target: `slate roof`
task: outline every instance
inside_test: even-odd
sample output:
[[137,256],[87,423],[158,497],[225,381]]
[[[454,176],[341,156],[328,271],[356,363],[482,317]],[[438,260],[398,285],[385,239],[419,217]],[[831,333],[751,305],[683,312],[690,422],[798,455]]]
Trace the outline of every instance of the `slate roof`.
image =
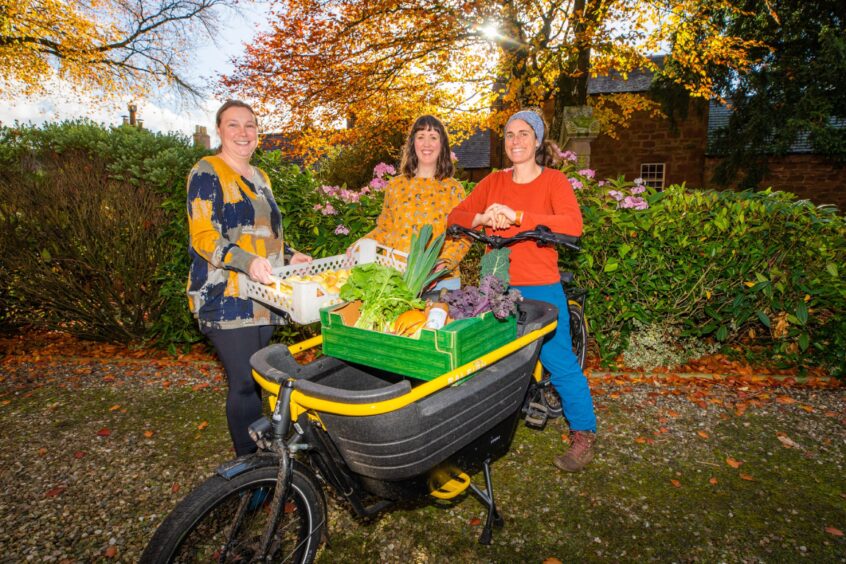
[[644,70],[638,70],[628,73],[628,79],[623,79],[621,75],[615,71],[606,76],[589,77],[587,87],[589,95],[596,94],[607,94],[631,92],[643,92],[649,90],[653,77],[653,72]]
[[[709,102],[708,127],[708,155],[720,154],[713,146],[716,136],[716,132],[720,129],[728,126],[732,111],[729,107],[724,106],[713,100]],[[788,153],[795,154],[812,154],[815,152],[809,137],[809,132],[798,132],[796,139],[788,151]],[[831,118],[831,123],[834,127],[841,128],[846,128],[846,118]]]
[[467,170],[473,169],[490,168],[491,133],[489,129],[485,129],[476,132],[469,138],[458,145],[453,147],[453,151],[458,159],[457,165],[461,168]]

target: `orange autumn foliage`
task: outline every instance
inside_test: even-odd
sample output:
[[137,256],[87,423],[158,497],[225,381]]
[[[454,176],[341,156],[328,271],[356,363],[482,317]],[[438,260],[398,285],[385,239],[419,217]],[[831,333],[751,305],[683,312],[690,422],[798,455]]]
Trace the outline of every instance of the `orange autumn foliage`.
[[[669,82],[683,85],[693,96],[709,97],[715,94],[708,70],[720,67],[745,68],[751,43],[741,38],[724,36],[713,15],[737,10],[730,0],[681,0],[670,5],[656,0],[560,3],[543,0],[454,0],[395,2],[388,0],[275,0],[268,32],[259,34],[236,64],[234,72],[222,78],[222,90],[255,100],[272,122],[264,124],[293,136],[293,152],[312,161],[326,146],[356,140],[383,143],[376,130],[391,126],[403,129],[417,114],[430,113],[442,116],[460,139],[477,126],[499,127],[514,108],[530,105],[549,106],[554,97],[575,80],[615,72],[624,77],[635,69],[660,70],[648,55],[669,48],[674,64],[661,70]],[[617,97],[596,107],[606,129],[624,126],[626,116],[637,110],[659,110],[642,95]],[[620,22],[626,22],[631,31],[621,32]],[[356,126],[345,130],[345,122]]]

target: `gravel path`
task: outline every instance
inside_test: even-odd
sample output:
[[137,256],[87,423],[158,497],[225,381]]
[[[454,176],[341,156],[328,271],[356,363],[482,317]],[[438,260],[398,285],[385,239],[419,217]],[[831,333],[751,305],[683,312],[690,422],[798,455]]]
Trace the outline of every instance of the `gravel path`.
[[[562,423],[556,422],[542,432],[520,429],[510,454],[495,464],[509,531],[484,552],[475,542],[480,512],[475,500],[467,499],[445,511],[435,508],[390,511],[368,524],[355,519],[335,501],[331,501],[331,545],[321,551],[320,562],[364,561],[479,562],[541,561],[556,557],[563,561],[779,561],[792,556],[812,562],[845,561],[846,499],[846,392],[845,388],[781,387],[760,378],[726,376],[721,383],[699,380],[602,375],[591,379],[601,427],[601,450],[590,471],[577,480],[550,470],[545,461],[561,449]],[[53,355],[48,358],[6,356],[0,363],[0,424],[4,429],[0,460],[0,560],[45,562],[136,561],[152,531],[178,500],[231,454],[223,414],[222,372],[215,362],[132,359],[111,361]],[[768,489],[767,498],[750,497],[740,505],[743,513],[758,509],[770,533],[756,533],[754,539],[729,533],[741,510],[734,509],[728,523],[695,516],[703,507],[686,508],[683,493],[697,506],[701,488],[724,487],[738,500],[734,487],[778,488],[768,483],[768,474],[796,482],[795,492],[820,493],[824,507],[804,508],[798,503],[792,515],[766,504],[784,492]],[[549,505],[548,491],[571,492],[560,503],[577,505],[583,521],[577,523]],[[698,538],[696,549],[675,548],[673,537]],[[801,483],[815,467],[825,472],[825,481]],[[653,542],[627,539],[646,527],[653,531]],[[542,465],[530,478],[527,459]],[[640,466],[658,474],[638,475]],[[660,494],[641,495],[650,488],[659,488]],[[744,465],[733,468],[729,459]]]

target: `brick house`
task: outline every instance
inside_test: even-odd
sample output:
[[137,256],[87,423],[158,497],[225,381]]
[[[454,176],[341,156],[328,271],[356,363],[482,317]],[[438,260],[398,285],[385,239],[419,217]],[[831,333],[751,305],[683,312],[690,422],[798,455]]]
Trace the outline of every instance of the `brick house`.
[[[711,141],[715,132],[728,123],[730,110],[713,102],[693,101],[686,118],[677,120],[674,128],[667,118],[653,118],[646,112],[637,112],[632,116],[629,127],[618,132],[618,140],[601,134],[591,144],[590,166],[597,171],[597,178],[615,178],[623,174],[628,180],[640,177],[647,183],[658,188],[684,182],[691,188],[716,187],[712,182],[713,172],[721,158],[713,152]],[[798,139],[789,154],[770,159],[769,172],[760,186],[794,193],[817,204],[833,204],[846,212],[846,167],[814,154],[807,139]],[[454,149],[460,166],[470,180],[479,180],[492,169],[507,166],[501,139],[497,134],[487,131],[478,133]],[[648,92],[652,78],[650,71],[630,72],[627,81],[618,76],[591,78],[588,84],[588,95],[611,94],[629,92]]]

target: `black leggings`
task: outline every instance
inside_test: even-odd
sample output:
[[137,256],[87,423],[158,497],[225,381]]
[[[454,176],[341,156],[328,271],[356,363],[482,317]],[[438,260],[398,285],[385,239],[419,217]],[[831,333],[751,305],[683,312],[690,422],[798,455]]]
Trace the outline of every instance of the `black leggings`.
[[255,326],[235,329],[218,329],[204,328],[203,331],[213,344],[224,367],[228,382],[228,392],[226,404],[226,411],[229,430],[237,457],[257,451],[257,446],[248,434],[248,426],[261,417],[262,411],[261,389],[252,377],[252,371],[249,360],[254,353],[268,345],[274,330],[274,326]]

